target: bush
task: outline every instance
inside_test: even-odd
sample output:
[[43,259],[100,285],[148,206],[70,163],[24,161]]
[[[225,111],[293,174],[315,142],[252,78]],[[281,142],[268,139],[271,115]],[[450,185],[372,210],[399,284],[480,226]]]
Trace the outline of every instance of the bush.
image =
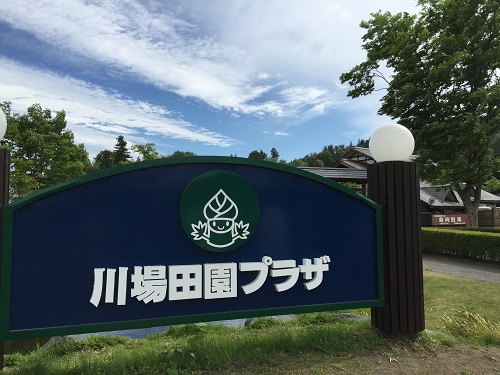
[[500,262],[500,233],[469,230],[462,230],[439,228],[422,228],[422,248],[424,252],[451,255],[489,261]]

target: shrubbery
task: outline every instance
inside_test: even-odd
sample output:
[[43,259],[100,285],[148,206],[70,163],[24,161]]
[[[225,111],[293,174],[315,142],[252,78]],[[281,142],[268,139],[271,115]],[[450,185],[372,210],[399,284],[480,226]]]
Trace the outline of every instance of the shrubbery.
[[445,254],[490,261],[500,262],[500,233],[496,232],[483,231],[481,227],[479,230],[463,230],[439,228],[427,228],[422,228],[422,248],[424,252],[432,253]]

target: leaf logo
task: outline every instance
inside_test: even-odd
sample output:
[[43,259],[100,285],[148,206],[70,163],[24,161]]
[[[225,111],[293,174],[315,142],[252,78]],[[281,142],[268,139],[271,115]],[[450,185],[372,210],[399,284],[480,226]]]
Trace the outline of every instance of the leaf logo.
[[201,175],[190,183],[185,190],[182,197],[180,206],[182,226],[188,237],[199,246],[206,250],[218,252],[224,252],[232,250],[241,246],[251,237],[257,226],[260,214],[259,202],[256,194],[251,185],[238,174],[227,171],[212,171]]

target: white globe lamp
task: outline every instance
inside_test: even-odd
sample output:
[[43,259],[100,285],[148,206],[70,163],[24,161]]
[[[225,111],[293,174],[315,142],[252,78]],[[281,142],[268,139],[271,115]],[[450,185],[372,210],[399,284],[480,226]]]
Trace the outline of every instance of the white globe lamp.
[[393,161],[408,161],[412,155],[415,144],[413,134],[405,127],[398,124],[382,125],[375,130],[370,139],[369,144],[369,149],[372,156],[376,162]]
[[6,132],[7,126],[7,122],[6,117],[2,109],[0,107],[0,140],[3,139],[4,136]]

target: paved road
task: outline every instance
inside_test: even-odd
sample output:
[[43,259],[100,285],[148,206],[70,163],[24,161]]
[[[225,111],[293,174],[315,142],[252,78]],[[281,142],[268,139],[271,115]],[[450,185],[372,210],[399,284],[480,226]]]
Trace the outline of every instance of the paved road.
[[470,260],[457,259],[436,255],[423,254],[423,269],[438,272],[455,275],[456,276],[464,277],[500,283],[500,264],[493,264]]

